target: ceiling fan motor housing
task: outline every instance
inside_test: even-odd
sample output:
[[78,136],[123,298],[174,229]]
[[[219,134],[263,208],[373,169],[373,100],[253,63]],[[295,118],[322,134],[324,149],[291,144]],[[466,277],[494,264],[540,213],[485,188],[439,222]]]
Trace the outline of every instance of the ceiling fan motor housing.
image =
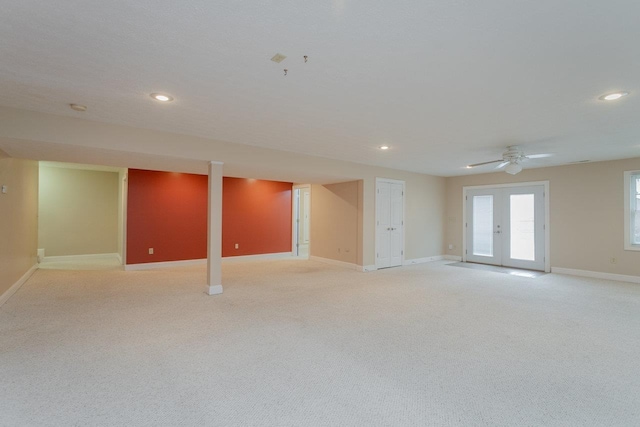
[[507,151],[503,153],[503,157],[504,161],[508,161],[512,163],[516,163],[522,160],[526,157],[522,151],[519,146],[508,146]]

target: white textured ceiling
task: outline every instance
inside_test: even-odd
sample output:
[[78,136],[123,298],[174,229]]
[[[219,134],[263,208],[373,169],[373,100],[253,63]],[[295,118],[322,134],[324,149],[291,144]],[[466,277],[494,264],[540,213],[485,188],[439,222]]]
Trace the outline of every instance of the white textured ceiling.
[[[556,156],[531,162],[529,167],[640,156],[640,1],[594,0],[533,1],[351,0],[302,1],[120,0],[0,0],[0,105],[190,135],[445,176],[466,174],[465,165],[499,158],[506,145],[519,144],[529,153],[550,152]],[[599,95],[617,90],[631,91],[630,95],[613,104],[596,100]],[[172,104],[159,104],[147,96],[152,92],[167,92],[176,98]],[[85,114],[69,110],[69,102],[89,106]],[[288,56],[280,65],[268,60],[277,52]],[[382,143],[392,146],[388,153],[376,150]],[[490,171],[490,166],[472,172]]]

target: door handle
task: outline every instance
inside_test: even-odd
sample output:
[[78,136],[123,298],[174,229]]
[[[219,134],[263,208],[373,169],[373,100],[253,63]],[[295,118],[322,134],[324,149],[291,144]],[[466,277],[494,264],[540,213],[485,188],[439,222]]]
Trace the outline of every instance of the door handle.
[[494,232],[495,234],[499,234],[502,232],[499,230]]

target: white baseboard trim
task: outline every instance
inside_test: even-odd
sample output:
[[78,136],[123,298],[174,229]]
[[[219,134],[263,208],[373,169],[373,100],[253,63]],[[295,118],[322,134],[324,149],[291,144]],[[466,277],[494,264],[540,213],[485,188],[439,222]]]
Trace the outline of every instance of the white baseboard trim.
[[120,264],[123,264],[121,255],[118,253],[116,253],[117,258]]
[[442,260],[445,258],[442,256],[430,256],[432,257],[428,257],[413,259],[406,259],[404,260],[402,265],[404,266],[423,263],[438,261]]
[[572,269],[556,267],[551,267],[551,273],[562,274],[584,277],[603,279],[608,280],[625,282],[636,283],[640,284],[640,276],[623,275],[619,274],[599,272],[590,271],[586,270]]
[[115,253],[107,253],[103,254],[88,254],[80,255],[58,256],[44,256],[41,261],[42,263],[53,262],[76,262],[89,260],[110,259],[120,259],[119,254]]
[[293,252],[283,252],[281,253],[274,253],[264,254],[248,255],[227,257],[223,257],[222,260],[223,263],[230,263],[252,261],[272,260],[279,259],[289,259],[293,258]]
[[18,290],[30,277],[38,268],[38,264],[34,264],[25,274],[0,296],[0,306],[1,306],[13,296]]
[[363,266],[359,266],[355,264],[326,258],[315,256],[310,256],[309,259],[311,260],[320,262],[333,265],[339,266],[353,270],[362,271]]
[[357,266],[359,271],[364,272],[366,272],[377,271],[377,267],[374,265],[368,265],[364,266]]
[[[134,271],[167,268],[186,266],[199,265],[206,264],[208,259],[185,260],[160,262],[151,263],[129,264],[124,266],[125,271]],[[262,254],[231,257],[223,257],[221,261],[223,264],[232,263],[256,261],[266,260],[287,259],[293,258],[291,252],[285,252],[281,253]]]
[[461,261],[463,259],[459,256],[449,255],[438,255],[440,256],[435,256],[413,259],[405,259],[402,266],[431,262],[445,260],[457,261]]
[[198,265],[204,265],[207,263],[207,259],[196,259],[194,260],[184,260],[174,261],[158,262],[150,263],[128,264],[124,266],[125,271],[135,271],[157,269],[178,267]]

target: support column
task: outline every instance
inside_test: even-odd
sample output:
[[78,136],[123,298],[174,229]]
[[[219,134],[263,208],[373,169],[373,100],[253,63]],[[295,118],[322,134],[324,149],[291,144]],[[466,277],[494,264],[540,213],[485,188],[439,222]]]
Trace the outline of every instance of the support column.
[[211,161],[208,168],[208,211],[207,268],[207,287],[206,292],[210,295],[220,294],[223,292],[221,271],[222,225],[222,191],[223,179],[222,172],[224,163]]

